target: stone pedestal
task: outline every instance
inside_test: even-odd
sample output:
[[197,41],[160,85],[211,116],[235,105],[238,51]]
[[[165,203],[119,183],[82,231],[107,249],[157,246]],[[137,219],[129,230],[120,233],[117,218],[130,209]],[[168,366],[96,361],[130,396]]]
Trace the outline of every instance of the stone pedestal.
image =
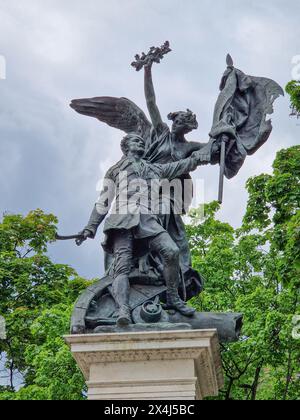
[[200,400],[207,396],[217,396],[223,384],[223,379],[219,349],[219,344],[216,330],[185,330],[181,331],[131,332],[109,334],[75,335],[65,337],[66,342],[70,345],[72,353],[84,375],[88,386],[88,400]]

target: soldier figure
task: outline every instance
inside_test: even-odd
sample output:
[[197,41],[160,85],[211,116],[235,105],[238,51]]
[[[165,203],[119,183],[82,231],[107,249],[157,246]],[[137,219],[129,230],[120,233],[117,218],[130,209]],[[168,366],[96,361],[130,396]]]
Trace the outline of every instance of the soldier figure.
[[[114,212],[106,219],[104,230],[106,237],[103,247],[108,252],[113,253],[114,263],[112,293],[119,311],[117,325],[127,325],[131,323],[129,300],[130,287],[129,276],[134,255],[133,246],[135,241],[146,241],[151,252],[157,254],[163,263],[163,275],[167,288],[167,308],[175,310],[186,316],[193,316],[195,310],[187,306],[181,299],[178,293],[180,274],[179,249],[169,234],[164,228],[162,221],[163,216],[161,208],[159,214],[153,213],[153,203],[151,203],[151,186],[154,180],[172,180],[195,170],[197,166],[210,163],[211,159],[211,144],[194,153],[188,158],[171,163],[163,164],[153,164],[143,158],[145,151],[145,143],[142,137],[136,134],[128,134],[122,141],[121,146],[124,156],[121,161],[108,170],[105,179],[110,181],[116,187],[107,196],[107,188],[102,190],[100,197],[95,206],[88,224],[81,233],[81,238],[77,240],[77,245],[81,245],[87,238],[94,238],[98,228],[110,210],[113,194],[115,198]],[[121,183],[121,176],[126,172],[128,183]],[[134,208],[127,208],[134,196]],[[132,186],[139,186],[141,182],[142,186],[138,192]],[[124,212],[124,203],[127,207]]]

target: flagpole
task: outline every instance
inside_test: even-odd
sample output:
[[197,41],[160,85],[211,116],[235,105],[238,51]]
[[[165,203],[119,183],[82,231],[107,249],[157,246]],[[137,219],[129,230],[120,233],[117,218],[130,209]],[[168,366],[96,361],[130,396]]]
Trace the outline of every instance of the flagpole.
[[219,189],[218,200],[221,205],[223,201],[224,177],[225,173],[225,166],[226,146],[226,141],[224,138],[224,136],[222,136],[221,144],[220,163],[220,168],[219,185]]

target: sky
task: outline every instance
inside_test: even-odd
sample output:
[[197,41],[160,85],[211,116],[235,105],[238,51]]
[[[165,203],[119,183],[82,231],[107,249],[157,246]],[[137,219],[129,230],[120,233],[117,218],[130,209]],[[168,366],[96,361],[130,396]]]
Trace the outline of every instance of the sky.
[[[6,61],[6,79],[0,81],[0,215],[5,212],[23,214],[37,208],[55,214],[59,220],[59,233],[73,235],[85,227],[97,196],[96,185],[107,169],[121,157],[120,143],[123,133],[107,126],[94,119],[77,114],[69,106],[71,99],[98,96],[128,97],[146,111],[143,89],[143,74],[135,72],[130,66],[134,55],[169,40],[173,51],[160,64],[152,67],[158,105],[165,120],[168,112],[190,108],[198,115],[199,129],[188,136],[188,140],[207,141],[210,129],[221,76],[225,69],[226,53],[231,53],[236,66],[248,74],[272,78],[284,87],[296,72],[291,60],[300,55],[300,0],[213,0],[84,0],[0,0],[0,71],[3,77],[3,62]],[[278,99],[272,119],[274,128],[269,141],[253,156],[248,159],[235,179],[225,181],[223,206],[217,217],[236,227],[240,226],[247,202],[246,182],[249,177],[273,171],[271,166],[277,151],[299,143],[300,122],[290,117],[288,97]],[[102,235],[100,230],[99,235],[79,248],[72,242],[53,243],[48,253],[55,262],[72,265],[82,277],[90,278],[103,276],[102,252],[100,245]],[[192,177],[203,179],[206,202],[217,199],[218,181],[218,166],[200,167]]]

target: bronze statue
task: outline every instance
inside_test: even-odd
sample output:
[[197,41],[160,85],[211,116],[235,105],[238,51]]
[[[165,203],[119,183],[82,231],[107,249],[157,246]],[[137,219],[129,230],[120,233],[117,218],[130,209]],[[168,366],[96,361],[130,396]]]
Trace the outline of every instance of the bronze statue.
[[[109,171],[107,176],[115,180],[124,164],[133,177],[148,181],[155,176],[160,178],[173,167],[172,175],[166,178],[179,180],[185,193],[190,176],[189,172],[195,169],[198,164],[220,164],[219,202],[223,200],[223,183],[224,175],[229,179],[238,173],[247,155],[253,154],[270,136],[272,129],[271,121],[266,121],[266,115],[273,112],[272,104],[283,92],[279,85],[270,79],[248,76],[234,67],[232,58],[227,55],[227,68],[222,78],[219,97],[215,109],[210,139],[207,143],[189,142],[185,135],[198,128],[197,116],[190,110],[169,113],[168,118],[172,123],[171,130],[163,120],[157,105],[152,76],[152,63],[159,63],[171,50],[168,41],[160,48],[151,47],[148,54],[137,55],[132,65],[137,71],[144,69],[145,95],[151,122],[137,105],[125,98],[101,97],[73,100],[71,106],[77,113],[93,117],[123,131],[127,134],[122,143],[124,158]],[[107,330],[107,326],[149,323],[154,325],[176,322],[188,324],[193,328],[217,327],[221,340],[235,340],[241,328],[241,314],[198,314],[186,305],[185,301],[200,293],[203,287],[203,277],[192,268],[189,248],[182,217],[188,207],[186,196],[180,212],[174,210],[178,200],[172,192],[169,197],[170,211],[139,216],[134,224],[131,217],[110,216],[106,224],[107,241],[104,247],[108,252],[106,260],[106,277],[80,297],[73,314],[72,329],[74,333]],[[77,238],[78,246],[88,238],[94,238],[99,225],[107,213],[98,209],[102,206],[97,203],[87,226],[79,235],[58,238],[63,239]],[[159,194],[158,207],[162,206],[163,194]],[[117,182],[117,194],[121,191]],[[112,226],[109,220],[114,220]]]
[[[171,180],[196,169],[197,165],[206,164],[210,161],[210,148],[202,149],[202,152],[195,152],[188,158],[174,162],[163,164],[151,163],[143,158],[145,151],[145,143],[143,138],[136,134],[128,134],[122,141],[121,146],[124,156],[118,163],[108,170],[105,179],[112,180],[113,190],[108,204],[105,188],[100,194],[100,198],[93,211],[89,222],[82,233],[83,239],[76,240],[79,246],[86,239],[95,237],[98,228],[110,210],[113,197],[119,205],[123,193],[126,197],[126,206],[134,195],[133,206],[125,211],[114,211],[106,220],[104,231],[106,238],[103,245],[105,250],[114,256],[114,264],[112,289],[112,295],[117,305],[119,311],[117,319],[117,325],[127,325],[131,323],[131,309],[129,304],[130,288],[129,276],[131,271],[134,254],[134,241],[137,247],[147,246],[162,261],[163,271],[163,277],[167,287],[166,296],[166,308],[175,310],[186,316],[192,316],[195,310],[184,303],[179,296],[178,292],[180,280],[179,249],[163,225],[163,211],[156,213],[152,211],[153,207],[151,185],[151,181],[159,179]],[[128,183],[123,183],[120,174],[126,172]],[[145,181],[147,187],[143,189],[141,181]],[[137,186],[141,187],[137,193]]]

